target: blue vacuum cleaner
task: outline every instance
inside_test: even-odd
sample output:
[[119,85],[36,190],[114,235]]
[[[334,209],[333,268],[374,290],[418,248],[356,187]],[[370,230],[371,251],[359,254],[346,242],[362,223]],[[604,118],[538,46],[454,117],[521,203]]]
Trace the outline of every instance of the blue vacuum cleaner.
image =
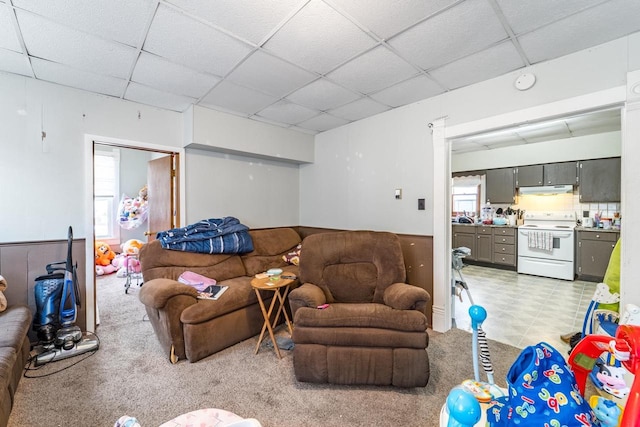
[[96,351],[99,347],[99,339],[93,334],[83,333],[79,327],[75,325],[77,310],[80,305],[80,298],[77,274],[77,263],[73,265],[72,254],[72,246],[73,236],[72,227],[69,227],[67,260],[48,264],[46,268],[47,274],[36,278],[35,290],[36,313],[34,317],[33,328],[37,334],[39,342],[33,349],[35,366],[41,365],[79,355],[92,351]]

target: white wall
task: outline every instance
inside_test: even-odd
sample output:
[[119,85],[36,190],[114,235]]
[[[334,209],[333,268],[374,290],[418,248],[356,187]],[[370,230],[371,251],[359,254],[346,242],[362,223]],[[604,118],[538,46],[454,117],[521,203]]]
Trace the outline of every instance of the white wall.
[[[114,98],[89,93],[15,75],[0,73],[0,182],[0,242],[9,242],[66,239],[68,225],[73,227],[74,237],[83,238],[93,233],[85,229],[85,181],[91,179],[85,173],[85,133],[180,147],[182,142],[182,124],[180,114],[137,104]],[[42,140],[41,131],[47,132]]]
[[[300,221],[301,225],[343,229],[361,229],[384,230],[400,233],[431,234],[432,210],[431,196],[432,178],[432,157],[430,133],[425,114],[433,113],[427,108],[401,108],[317,135],[314,164],[300,166]],[[426,210],[417,210],[418,198],[426,198]],[[402,189],[402,200],[396,200],[393,193],[396,188]]]
[[226,216],[234,216],[244,224],[252,228],[287,226],[295,226],[299,224],[299,174],[298,165],[293,163],[246,157],[197,149],[187,149],[186,158],[186,182],[187,196],[186,213],[187,223],[193,223],[205,218],[218,218]]

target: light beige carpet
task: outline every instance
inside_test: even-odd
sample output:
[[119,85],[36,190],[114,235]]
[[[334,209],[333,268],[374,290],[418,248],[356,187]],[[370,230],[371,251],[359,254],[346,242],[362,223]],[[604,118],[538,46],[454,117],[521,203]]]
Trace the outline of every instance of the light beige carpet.
[[[53,363],[37,371],[28,371],[28,375],[44,375],[59,372],[42,378],[22,378],[16,394],[14,407],[9,422],[9,427],[42,426],[111,426],[123,414],[137,417],[143,427],[157,426],[183,413],[206,407],[223,408],[244,417],[258,418],[264,426],[437,426],[440,409],[452,387],[473,376],[470,334],[456,329],[443,334],[432,333],[428,351],[431,359],[431,380],[425,388],[402,389],[389,387],[321,385],[296,382],[293,371],[291,352],[283,351],[283,359],[278,360],[273,351],[263,346],[258,355],[253,355],[257,336],[193,364],[184,360],[172,366],[161,351],[149,322],[143,320],[146,311],[138,300],[138,287],[132,287],[128,295],[124,294],[123,280],[112,275],[98,282],[98,299],[101,321],[97,331],[101,341],[100,349],[96,354],[67,369],[59,371],[84,356]],[[504,376],[521,350],[490,340],[490,348],[499,384],[504,385]]]

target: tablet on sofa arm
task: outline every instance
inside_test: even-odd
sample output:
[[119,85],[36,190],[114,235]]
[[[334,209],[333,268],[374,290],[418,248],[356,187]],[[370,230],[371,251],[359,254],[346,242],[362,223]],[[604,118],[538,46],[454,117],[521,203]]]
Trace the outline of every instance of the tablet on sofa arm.
[[198,299],[206,299],[217,300],[228,288],[228,286],[214,285],[210,285],[203,290],[198,293]]

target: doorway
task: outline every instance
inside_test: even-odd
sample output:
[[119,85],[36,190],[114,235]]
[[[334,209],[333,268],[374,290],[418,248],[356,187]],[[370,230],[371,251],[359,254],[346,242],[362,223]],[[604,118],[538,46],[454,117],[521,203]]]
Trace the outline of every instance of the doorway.
[[[434,151],[434,207],[434,244],[434,283],[443,283],[434,289],[433,328],[439,332],[443,332],[451,328],[451,276],[451,146],[454,139],[470,135],[477,135],[520,125],[553,120],[558,118],[616,106],[621,109],[621,95],[614,90],[600,92],[596,95],[591,96],[571,98],[553,103],[516,111],[472,122],[447,127],[443,117],[429,124],[432,130]],[[622,209],[624,213],[625,193],[623,189]],[[623,152],[625,146],[623,130]],[[624,287],[624,281],[620,284]]]
[[[114,245],[114,249],[121,250],[120,243],[133,239],[145,242],[158,231],[149,229],[149,219],[154,217],[157,222],[158,212],[163,216],[170,215],[162,229],[166,229],[180,226],[180,212],[184,210],[184,181],[183,177],[184,165],[184,149],[113,138],[85,135],[85,163],[86,175],[92,178],[86,183],[86,212],[93,213],[86,215],[87,221],[86,230],[92,230],[91,235],[87,235],[85,251],[87,263],[86,294],[87,330],[94,331],[99,321],[96,292],[96,275],[95,258],[96,226],[96,217],[95,190],[96,180],[94,163],[96,151],[118,151],[120,158],[120,168],[122,172],[119,176],[120,184],[117,197],[112,203],[116,208],[124,194],[135,197],[141,197],[140,193],[147,184],[148,211],[149,217],[142,225],[129,230],[123,230],[117,223],[114,227],[120,236],[109,236]],[[157,180],[153,180],[156,187],[149,191],[148,173],[155,159],[169,158],[173,166],[168,179],[160,181],[170,188],[159,190]],[[159,209],[153,207],[162,204],[167,196],[171,201],[171,207]],[[114,215],[114,221],[118,220],[117,211]],[[124,295],[124,286],[121,291]]]

